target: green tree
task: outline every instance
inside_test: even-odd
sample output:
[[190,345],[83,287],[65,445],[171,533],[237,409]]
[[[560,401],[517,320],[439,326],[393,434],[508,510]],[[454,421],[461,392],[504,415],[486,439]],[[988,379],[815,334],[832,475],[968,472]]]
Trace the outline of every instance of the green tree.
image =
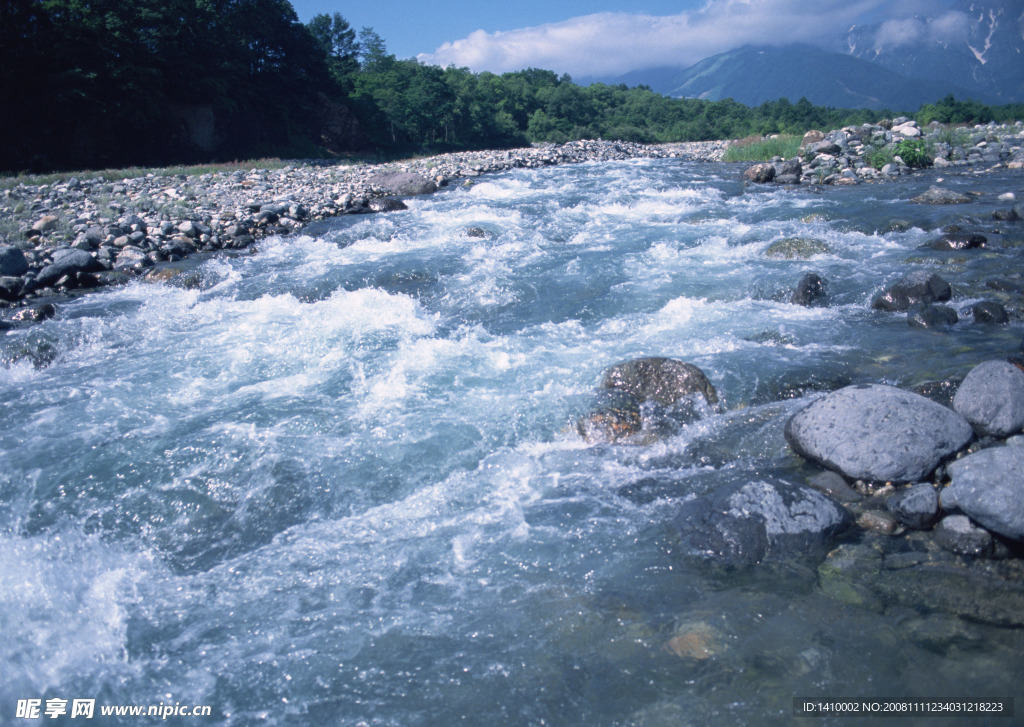
[[354,79],[359,70],[359,60],[360,46],[356,39],[356,32],[338,12],[332,15],[318,14],[310,22],[307,27],[328,60],[328,66],[332,76],[347,95],[354,89]]

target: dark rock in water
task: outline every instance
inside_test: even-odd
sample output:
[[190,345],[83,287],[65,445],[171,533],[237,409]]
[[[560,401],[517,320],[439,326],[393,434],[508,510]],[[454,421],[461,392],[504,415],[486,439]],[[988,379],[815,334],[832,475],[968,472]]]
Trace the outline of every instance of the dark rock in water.
[[52,318],[56,315],[56,309],[54,305],[49,303],[42,304],[24,308],[20,310],[12,316],[12,321],[21,322],[37,323]]
[[12,246],[0,245],[0,276],[19,276],[28,271],[29,267],[28,263],[22,250]]
[[577,421],[576,428],[579,434],[587,441],[593,443],[617,441],[640,432],[643,425],[640,402],[632,395],[624,391],[614,390],[605,390],[598,393],[597,399],[589,413]]
[[807,307],[828,307],[829,298],[827,282],[816,273],[808,272],[801,277],[791,298],[791,303]]
[[783,238],[772,243],[763,251],[766,257],[777,259],[807,259],[820,254],[828,254],[832,252],[831,248],[823,241],[812,238]]
[[956,324],[960,318],[954,309],[948,306],[937,306],[929,304],[920,304],[912,307],[908,313],[908,323],[912,326],[920,328],[938,328],[950,326]]
[[867,510],[860,515],[857,519],[857,525],[862,529],[887,535],[893,534],[897,528],[897,523],[894,517],[890,513],[879,510]]
[[52,341],[36,339],[23,341],[13,348],[0,353],[0,364],[9,367],[21,361],[29,361],[35,369],[40,369],[47,367],[56,359],[59,351]]
[[954,191],[941,188],[934,185],[924,193],[909,200],[913,203],[939,205],[968,203],[972,201],[969,196]]
[[392,173],[383,173],[375,175],[369,180],[370,184],[381,188],[391,194],[401,196],[409,196],[433,193],[438,189],[437,184],[423,176],[412,172],[396,172]]
[[475,226],[467,229],[465,234],[469,237],[480,238],[488,238],[492,237],[492,233],[481,227]]
[[1006,278],[993,278],[986,281],[986,285],[993,290],[1008,292],[1024,293],[1024,280],[1014,280]]
[[828,468],[837,470],[848,478],[875,481],[917,482],[929,475],[941,461],[963,448],[974,436],[970,424],[958,414],[918,394],[883,385],[849,386],[820,398],[792,416],[785,426],[786,439],[797,453]]
[[670,406],[693,394],[700,394],[709,405],[718,404],[718,395],[713,385],[699,368],[689,363],[662,357],[651,357],[638,359],[617,364],[606,371],[601,387],[607,389],[616,389],[630,394],[640,402],[652,401],[663,406]]
[[384,197],[371,199],[368,204],[369,209],[375,212],[388,212],[404,210],[408,209],[407,205],[400,200],[392,198]]
[[981,450],[948,465],[947,470],[952,483],[941,492],[941,506],[947,510],[958,510],[989,530],[1017,541],[1024,541],[1024,445],[1004,445]]
[[956,554],[984,557],[992,553],[994,545],[992,535],[984,529],[976,527],[965,515],[948,515],[941,520],[934,530],[934,538],[936,543],[947,550]]
[[1002,325],[1009,323],[1009,316],[1005,308],[999,303],[992,301],[982,301],[971,306],[971,312],[975,322]]
[[899,522],[909,527],[917,529],[925,529],[931,527],[937,520],[940,512],[939,497],[937,490],[930,484],[924,483],[905,488],[890,496],[886,501],[887,508],[896,518]]
[[848,485],[845,479],[839,474],[833,471],[826,471],[818,474],[808,480],[808,485],[814,489],[825,494],[840,503],[849,503],[862,501],[863,496]]
[[960,386],[954,399],[954,409],[975,427],[980,434],[1004,437],[1013,434],[1024,428],[1024,373],[1017,367],[1005,361],[986,361],[970,371]]
[[832,540],[850,527],[852,519],[845,509],[819,492],[784,481],[757,475],[746,478],[740,476],[718,487],[706,496],[685,502],[673,523],[686,554],[726,566],[752,565],[768,558],[820,554]]
[[970,235],[964,234],[949,234],[927,245],[929,248],[937,250],[957,250],[974,249],[982,247],[987,243],[987,238],[979,234]]
[[962,379],[955,378],[942,381],[927,382],[918,386],[913,389],[914,393],[920,394],[933,401],[949,408],[953,408],[953,400]]
[[80,272],[92,273],[104,271],[101,263],[89,253],[83,250],[71,248],[55,251],[52,263],[43,268],[36,277],[36,284],[40,287],[48,287],[53,285],[62,278]]
[[8,301],[15,301],[19,299],[24,288],[24,284],[22,278],[17,276],[0,276],[0,299]]
[[917,271],[906,276],[875,297],[871,303],[874,309],[892,312],[900,312],[908,310],[914,304],[923,303],[944,302],[950,300],[952,296],[951,286],[946,281],[936,274],[925,271]]
[[744,171],[743,175],[744,179],[757,183],[767,183],[772,181],[775,177],[776,172],[774,166],[769,163],[760,163],[751,166]]
[[1020,218],[1014,208],[1008,209],[1000,209],[993,211],[992,216],[993,219],[999,221],[1018,221]]

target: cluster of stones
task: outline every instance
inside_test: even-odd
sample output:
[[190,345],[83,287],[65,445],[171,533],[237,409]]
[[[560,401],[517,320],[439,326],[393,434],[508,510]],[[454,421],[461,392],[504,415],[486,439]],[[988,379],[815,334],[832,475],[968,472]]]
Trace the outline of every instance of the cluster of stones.
[[[989,169],[1005,167],[1024,168],[1024,154],[1021,144],[1024,139],[1024,124],[1018,120],[1013,126],[981,125],[960,132],[963,143],[955,145],[947,140],[957,138],[934,121],[927,129],[920,129],[916,122],[904,116],[891,120],[834,130],[826,134],[815,130],[807,132],[802,141],[800,156],[787,160],[779,158],[749,167],[744,174],[748,180],[759,183],[796,184],[806,182],[839,185],[851,185],[909,174],[913,171],[896,153],[899,142],[908,139],[922,139],[930,152],[930,164],[938,168],[967,166]],[[877,169],[870,163],[869,156],[872,152],[888,148],[892,154],[892,161]]]
[[[936,545],[961,556],[1002,557],[1022,551],[1024,537],[1024,371],[1009,362],[993,360],[977,365],[962,382],[931,388],[934,397],[882,384],[846,386],[811,401],[786,420],[784,434],[793,451],[823,469],[803,482],[787,475],[738,471],[716,483],[713,491],[685,499],[673,523],[684,553],[722,565],[748,565],[781,555],[822,552],[853,526],[890,535],[912,530],[930,532]],[[579,433],[590,442],[646,444],[714,412],[720,400],[714,386],[696,365],[674,359],[655,357],[625,361],[606,370],[593,408],[576,423]]]
[[626,142],[580,141],[561,145],[548,145],[521,149],[447,154],[392,165],[299,163],[276,170],[256,169],[226,173],[209,173],[197,177],[148,175],[116,182],[97,178],[38,185],[22,184],[4,191],[0,200],[0,219],[23,221],[11,240],[0,240],[0,300],[10,303],[119,282],[155,264],[176,261],[193,253],[245,248],[264,235],[292,233],[311,222],[341,215],[404,209],[398,197],[432,192],[443,186],[491,172],[572,163],[640,158],[721,159],[727,143],[716,142],[651,146]]
[[1024,540],[1024,421],[1024,371],[1007,361],[987,361],[975,367],[957,387],[949,407],[921,394],[883,385],[851,386],[830,393],[797,412],[786,424],[786,438],[798,454],[842,476],[843,480],[822,478],[816,483],[835,498],[859,501],[860,495],[846,484],[852,482],[882,507],[862,510],[859,521],[863,527],[889,533],[905,528],[933,531],[935,543],[956,553],[975,556],[999,556],[1018,551]]

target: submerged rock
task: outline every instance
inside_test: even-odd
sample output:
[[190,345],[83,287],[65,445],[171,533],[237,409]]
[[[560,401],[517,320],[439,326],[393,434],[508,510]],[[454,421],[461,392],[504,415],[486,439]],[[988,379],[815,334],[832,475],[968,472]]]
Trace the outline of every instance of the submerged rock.
[[936,186],[932,186],[926,192],[911,199],[912,203],[939,205],[968,203],[972,201],[970,197],[966,195]]
[[1013,434],[1024,428],[1024,373],[1017,367],[1005,361],[987,361],[972,369],[961,384],[953,401],[954,409],[973,425],[978,432],[984,435],[1003,437]]
[[801,277],[791,298],[791,303],[807,307],[827,307],[829,302],[828,287],[827,281],[815,273],[808,272]]
[[958,414],[920,395],[885,385],[862,385],[843,388],[818,399],[792,416],[785,425],[785,438],[797,453],[828,468],[837,470],[850,479],[877,481],[915,482],[924,479],[945,459],[963,448],[974,436],[970,424]]
[[914,306],[909,310],[907,320],[911,326],[919,328],[941,328],[954,325],[960,320],[956,311],[948,306],[937,306],[930,304],[920,304]]
[[876,296],[871,303],[873,309],[893,312],[900,312],[908,310],[912,305],[949,301],[953,295],[949,283],[936,274],[925,271],[916,271],[906,276]]
[[819,553],[837,536],[850,527],[852,519],[845,509],[818,491],[780,480],[754,475],[748,479],[739,477],[718,487],[708,495],[684,503],[674,522],[685,554],[729,566],[753,565],[769,557],[798,556]]
[[630,394],[640,402],[652,401],[664,406],[670,406],[693,394],[699,394],[710,406],[718,403],[717,392],[702,370],[692,364],[673,359],[658,357],[650,357],[623,362],[612,367],[606,372],[601,387],[607,389],[616,389]]
[[409,207],[401,200],[388,197],[382,197],[373,199],[368,202],[368,208],[375,212],[388,212],[405,210]]
[[640,403],[634,396],[624,391],[606,390],[598,393],[597,398],[591,410],[576,422],[577,432],[589,443],[614,442],[639,433],[643,425]]
[[985,530],[974,525],[969,518],[963,515],[948,515],[942,519],[936,527],[934,533],[935,542],[947,550],[960,555],[981,556],[991,555],[993,548],[993,539],[990,533]]
[[937,491],[931,484],[923,483],[906,488],[889,497],[886,501],[886,506],[899,522],[914,529],[925,529],[931,527],[938,518],[940,510],[939,496]]
[[777,259],[807,259],[816,255],[827,254],[833,252],[828,244],[823,241],[812,238],[804,238],[798,237],[780,239],[770,244],[763,253],[767,257]]
[[994,301],[981,301],[971,306],[971,313],[975,322],[988,324],[1003,325],[1009,323],[1009,316],[1004,306]]
[[999,446],[978,451],[947,466],[947,471],[951,478],[951,484],[941,492],[941,502],[944,509],[960,511],[987,529],[1018,541],[1024,541],[1024,446]]

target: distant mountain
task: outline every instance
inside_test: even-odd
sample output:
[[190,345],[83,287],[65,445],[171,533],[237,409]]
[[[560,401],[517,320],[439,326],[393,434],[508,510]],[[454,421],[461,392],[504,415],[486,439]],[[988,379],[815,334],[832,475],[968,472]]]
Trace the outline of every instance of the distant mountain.
[[785,97],[794,102],[805,96],[812,104],[845,108],[888,109],[894,111],[916,111],[923,103],[932,103],[951,93],[964,98],[969,94],[966,88],[939,81],[926,81],[908,78],[877,63],[807,45],[791,45],[780,47],[744,47],[707,58],[677,75],[670,85],[658,90],[670,96],[718,100],[730,97],[739,102],[751,106]]
[[902,33],[894,38],[889,36],[885,25],[852,26],[846,37],[846,45],[851,56],[877,63],[908,78],[943,79],[970,90],[954,95],[999,103],[1024,102],[1024,7],[1019,3],[972,0],[959,0],[947,13],[937,18],[915,18],[902,21]]
[[815,46],[743,47],[704,59],[692,67],[675,69],[663,67],[637,71],[616,78],[578,79],[583,83],[595,81],[633,86],[643,84],[664,95],[717,100],[730,97],[749,106],[785,97],[794,102],[803,96],[816,105],[912,111],[952,94],[961,100],[972,99],[991,104],[1024,103],[1024,10],[1021,0],[958,0],[943,13],[929,18],[916,17],[888,23],[850,27],[842,43],[845,52],[831,52]]

